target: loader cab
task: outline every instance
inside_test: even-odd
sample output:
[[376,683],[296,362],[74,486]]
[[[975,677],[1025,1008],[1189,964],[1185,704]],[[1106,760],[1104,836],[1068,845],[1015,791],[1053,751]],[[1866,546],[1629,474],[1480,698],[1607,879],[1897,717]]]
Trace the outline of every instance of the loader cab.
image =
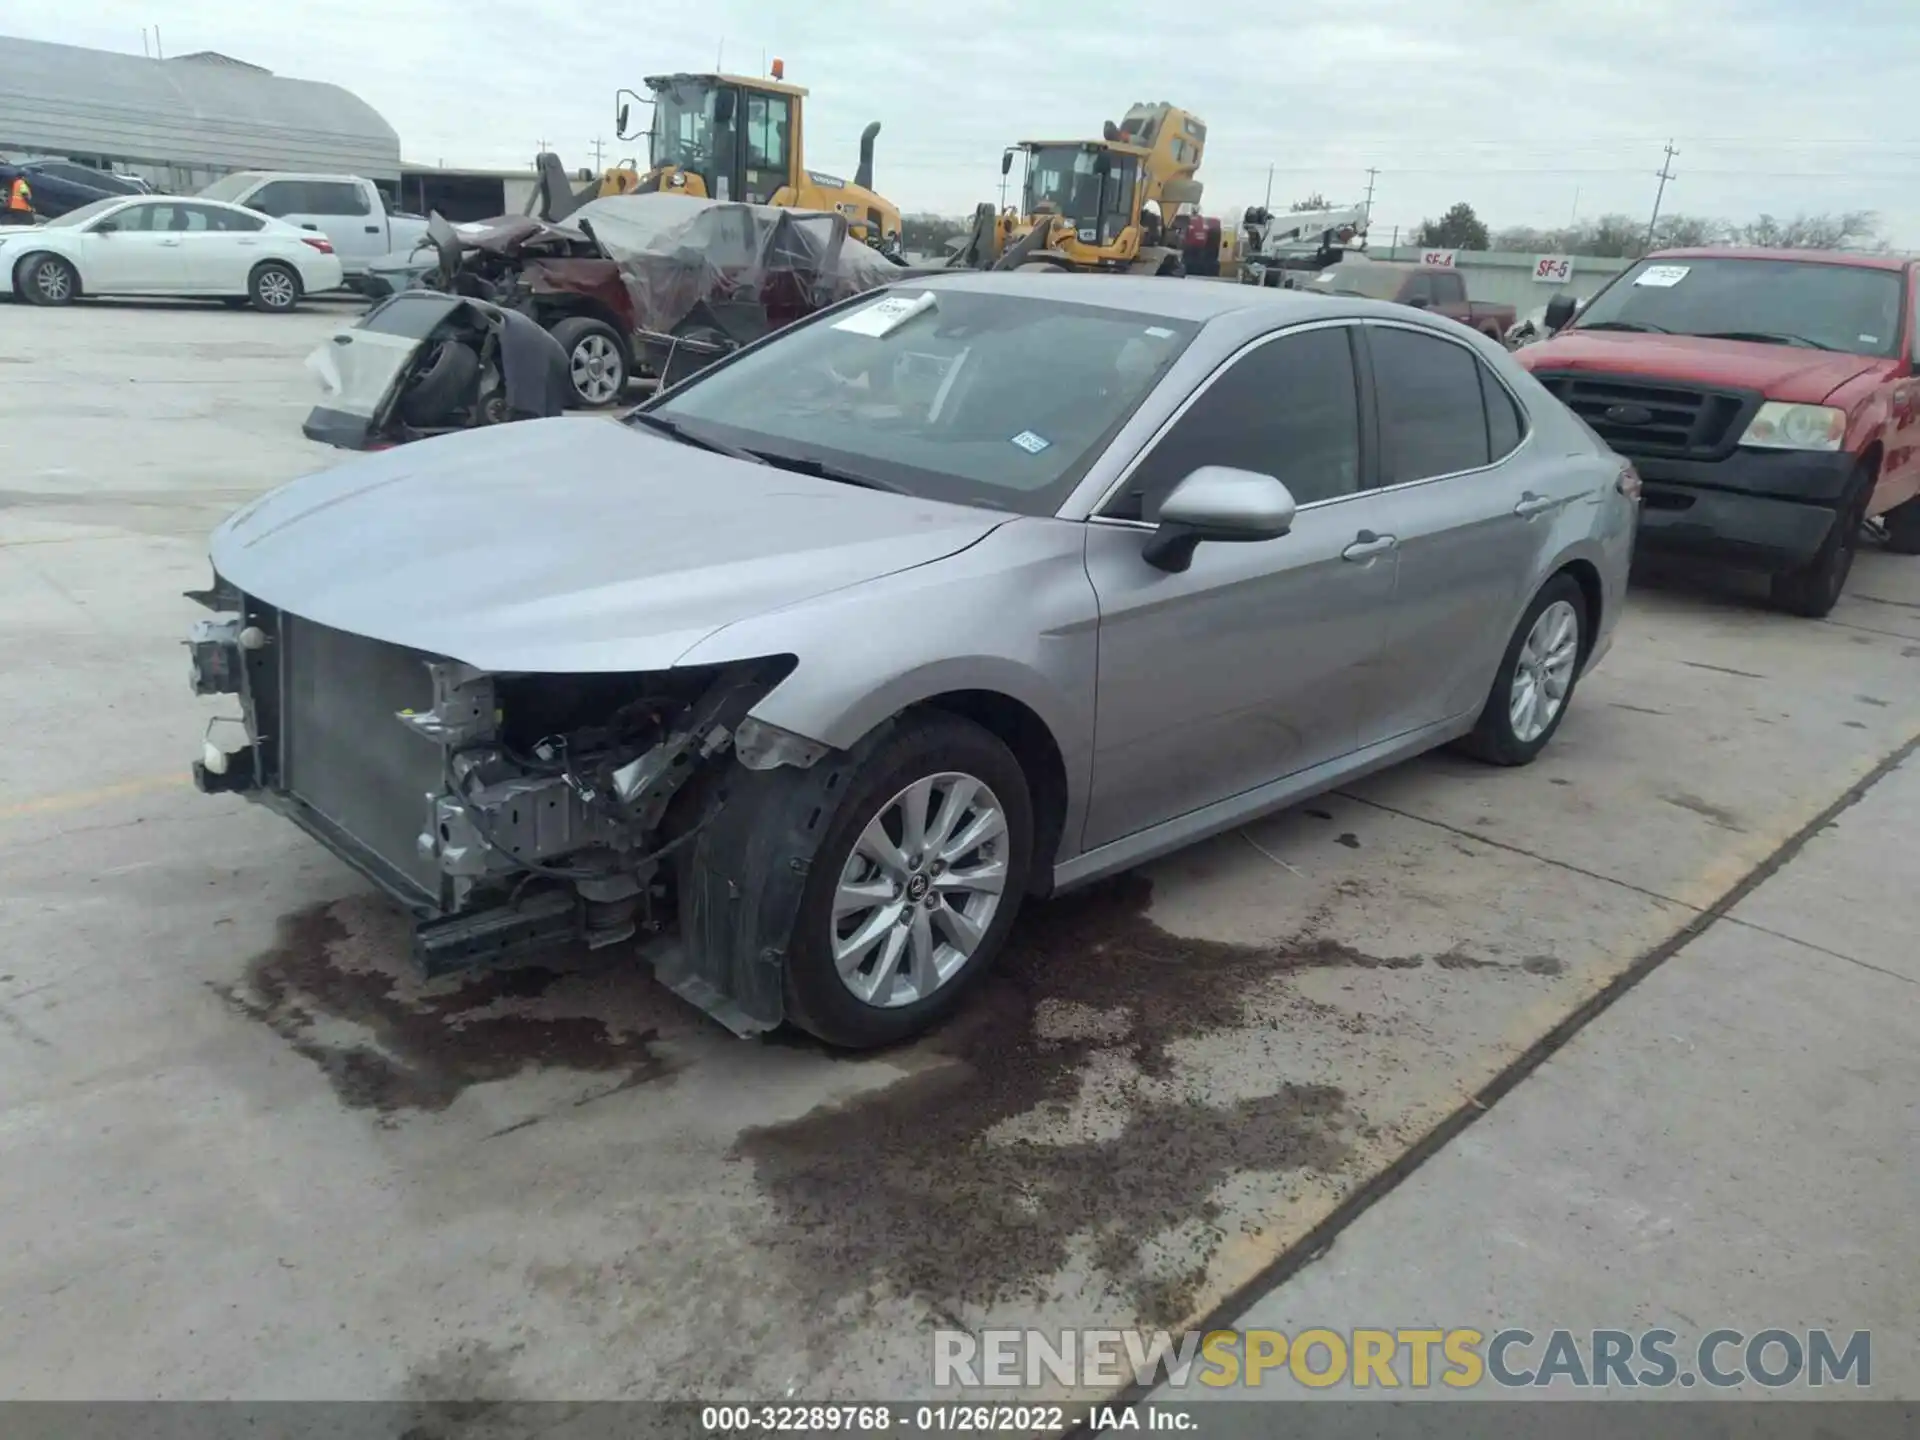
[[[638,102],[652,107],[652,116],[647,131],[650,152],[648,174],[639,189],[675,191],[712,199],[775,205],[781,192],[798,187],[802,89],[777,82],[721,75],[650,76],[645,82],[650,98]],[[623,98],[618,107],[618,132],[624,140],[638,135],[631,103]]]
[[1036,222],[1059,216],[1071,223],[1078,244],[1104,250],[1119,244],[1125,231],[1137,223],[1140,156],[1131,149],[1089,142],[1027,142],[1020,147],[1026,156],[1022,214]]

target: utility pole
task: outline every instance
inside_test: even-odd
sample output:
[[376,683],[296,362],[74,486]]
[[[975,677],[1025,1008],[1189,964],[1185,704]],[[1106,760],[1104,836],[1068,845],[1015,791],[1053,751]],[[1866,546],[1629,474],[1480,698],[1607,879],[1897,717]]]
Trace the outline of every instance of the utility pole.
[[1369,177],[1369,181],[1363,206],[1366,220],[1369,225],[1371,220],[1371,209],[1376,179],[1379,172],[1377,168],[1369,168],[1366,172]]
[[597,173],[603,168],[602,162],[604,147],[603,139],[596,137],[591,144],[591,148],[594,158],[594,168]]
[[548,142],[543,138],[537,141],[537,145],[536,156],[547,153],[549,149]]
[[1271,210],[1272,189],[1275,171],[1274,165],[1270,163],[1265,197],[1263,208]]
[[1671,173],[1671,162],[1678,153],[1670,140],[1665,147],[1663,166],[1658,175],[1660,182],[1647,232],[1646,249],[1652,249],[1653,237],[1664,193],[1665,184],[1674,177]]

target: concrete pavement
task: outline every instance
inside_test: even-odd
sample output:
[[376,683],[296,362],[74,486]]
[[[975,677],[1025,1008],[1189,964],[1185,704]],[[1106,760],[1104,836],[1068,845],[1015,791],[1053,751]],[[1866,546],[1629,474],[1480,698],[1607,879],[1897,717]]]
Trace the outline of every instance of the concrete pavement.
[[[1750,1376],[1728,1389],[1681,1379],[1668,1398],[1920,1399],[1920,940],[1920,895],[1912,858],[1920,848],[1920,759],[1909,758],[1837,815],[1727,913],[1642,980],[1340,1235],[1330,1249],[1225,1323],[1297,1334],[1306,1328],[1421,1327],[1526,1328],[1542,1340],[1514,1351],[1510,1370],[1537,1367],[1548,1330],[1671,1328],[1682,1357],[1713,1329],[1871,1332],[1872,1391],[1764,1387]],[[1409,1391],[1301,1388],[1282,1377],[1268,1390],[1161,1389],[1155,1399],[1407,1399]],[[1270,1434],[1270,1422],[1239,1406],[1206,1421],[1207,1435]],[[1432,1390],[1418,1398],[1485,1399],[1502,1396],[1490,1382],[1468,1391]],[[1741,1368],[1738,1345],[1720,1355],[1721,1369]],[[1558,1379],[1543,1392],[1562,1399],[1577,1392]]]

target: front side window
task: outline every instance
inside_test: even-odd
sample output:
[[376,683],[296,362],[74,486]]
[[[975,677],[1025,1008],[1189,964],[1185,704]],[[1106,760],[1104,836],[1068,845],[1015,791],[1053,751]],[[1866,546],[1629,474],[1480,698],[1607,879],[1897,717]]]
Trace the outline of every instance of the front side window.
[[1885,357],[1897,355],[1903,308],[1901,276],[1897,270],[1834,263],[1727,257],[1653,259],[1640,262],[1593,299],[1572,324],[1575,330],[1618,330],[1693,335]]
[[1073,220],[1078,228],[1095,228],[1101,213],[1101,176],[1095,172],[1100,152],[1081,146],[1043,146],[1030,151],[1025,198],[1025,214],[1058,214]]
[[[811,461],[910,495],[1051,516],[1197,332],[1194,323],[1079,304],[945,288],[925,293],[902,285],[854,306],[796,326],[752,352],[709,370],[644,412],[685,426],[687,431],[799,465]],[[881,336],[860,333],[861,318],[883,298],[912,300],[933,293],[934,305]]]
[[1353,493],[1360,488],[1359,412],[1349,328],[1329,327],[1278,337],[1242,355],[1208,385],[1135,470],[1105,513],[1114,518],[1156,522],[1160,504],[1180,481],[1200,466],[1225,466],[1276,476],[1302,505]]
[[1490,444],[1477,357],[1464,346],[1438,336],[1390,326],[1372,326],[1368,332],[1381,439],[1383,484],[1397,484],[1484,467],[1490,462]]

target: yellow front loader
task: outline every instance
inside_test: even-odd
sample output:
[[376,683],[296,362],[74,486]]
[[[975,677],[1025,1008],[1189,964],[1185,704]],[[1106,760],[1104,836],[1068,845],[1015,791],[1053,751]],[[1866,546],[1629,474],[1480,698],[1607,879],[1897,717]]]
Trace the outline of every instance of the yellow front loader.
[[[897,258],[902,244],[900,210],[873,190],[873,146],[881,125],[871,122],[862,135],[859,165],[852,180],[807,168],[804,155],[804,88],[785,83],[783,62],[774,61],[772,78],[752,78],[718,73],[661,75],[645,79],[646,97],[623,89],[617,98],[617,131],[622,139],[649,138],[649,164],[632,188],[603,193],[669,193],[813,211],[837,211],[846,217],[851,235]],[[633,105],[651,106],[651,123],[643,129],[631,125]]]
[[1195,176],[1204,152],[1206,126],[1190,113],[1164,103],[1133,105],[1119,124],[1107,123],[1102,140],[1020,142],[1002,155],[1002,175],[1010,174],[1016,153],[1025,159],[1020,206],[996,213],[984,205],[954,263],[982,268],[1034,267],[1158,275],[1183,274],[1177,224],[1196,209],[1203,189]]

